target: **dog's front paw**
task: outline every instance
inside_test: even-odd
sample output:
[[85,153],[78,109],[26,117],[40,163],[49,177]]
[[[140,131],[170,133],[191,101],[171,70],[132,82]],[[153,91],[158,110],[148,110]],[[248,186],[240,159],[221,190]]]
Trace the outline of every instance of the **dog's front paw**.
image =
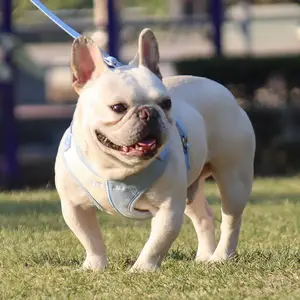
[[135,263],[129,270],[130,273],[148,272],[153,272],[159,269],[159,266],[151,264],[145,264]]
[[234,258],[235,254],[236,253],[226,254],[227,253],[222,254],[218,254],[214,253],[208,260],[207,262],[210,263],[220,263],[225,262],[233,258]]
[[97,256],[93,255],[95,256],[87,256],[85,260],[81,269],[84,270],[88,270],[97,271],[105,269],[107,266],[108,265],[107,258],[105,258]]
[[213,254],[207,253],[208,254],[202,253],[204,254],[200,254],[196,256],[195,261],[199,263],[203,263],[207,262],[211,259],[212,255]]
[[206,261],[205,262],[209,264],[213,264],[222,263],[226,261],[226,258],[224,258],[217,256],[213,256],[211,257]]

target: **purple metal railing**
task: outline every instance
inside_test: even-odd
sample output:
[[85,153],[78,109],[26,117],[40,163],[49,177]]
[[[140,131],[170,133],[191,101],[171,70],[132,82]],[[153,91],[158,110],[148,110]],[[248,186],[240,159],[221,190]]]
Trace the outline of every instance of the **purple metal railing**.
[[10,44],[13,35],[12,20],[12,0],[1,0],[2,21],[0,25],[0,39],[2,51],[4,53],[4,57],[3,67],[7,68],[7,76],[0,77],[0,93],[1,127],[3,134],[3,139],[1,142],[3,145],[3,157],[1,165],[1,171],[2,175],[0,187],[8,189],[11,189],[15,187],[17,183],[18,172],[17,151],[17,143],[16,124],[14,114],[14,69],[12,59],[12,48]]

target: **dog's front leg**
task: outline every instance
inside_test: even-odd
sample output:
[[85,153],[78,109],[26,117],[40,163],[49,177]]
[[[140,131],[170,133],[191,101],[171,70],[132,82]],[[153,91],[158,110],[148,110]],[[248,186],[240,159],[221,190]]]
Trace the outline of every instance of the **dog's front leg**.
[[153,271],[160,267],[160,264],[170,248],[173,242],[177,237],[179,233],[182,226],[184,213],[184,201],[182,201],[183,205],[176,205],[178,207],[160,208],[155,215],[152,220],[151,227],[151,233],[149,238],[143,249],[140,254],[137,260],[133,266],[130,271]]
[[62,203],[62,211],[64,219],[67,224],[85,248],[86,254],[86,258],[83,265],[83,269],[99,270],[104,269],[107,265],[107,259],[105,246],[102,237],[97,220],[96,215],[96,207],[88,207],[86,208],[79,205],[75,205],[71,202],[65,199]]

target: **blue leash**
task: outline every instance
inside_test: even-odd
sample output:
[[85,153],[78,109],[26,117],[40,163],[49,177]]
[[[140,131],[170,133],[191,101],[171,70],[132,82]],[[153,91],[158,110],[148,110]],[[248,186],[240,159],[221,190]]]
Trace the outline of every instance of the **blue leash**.
[[[43,4],[38,0],[30,0],[34,5],[52,21],[62,29],[68,34],[75,39],[81,36],[78,32],[65,23]],[[116,58],[111,56],[105,52],[103,51],[102,51],[104,55],[104,60],[107,65],[111,68],[115,68],[120,66],[122,65]]]

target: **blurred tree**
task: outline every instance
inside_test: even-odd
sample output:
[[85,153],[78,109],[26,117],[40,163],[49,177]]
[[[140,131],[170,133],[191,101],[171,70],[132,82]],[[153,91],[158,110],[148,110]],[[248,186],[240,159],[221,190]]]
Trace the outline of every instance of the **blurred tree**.
[[[145,1],[135,0],[123,0],[123,6],[142,6],[147,12],[157,14],[163,14],[167,13],[168,9],[168,1],[156,0],[149,0]],[[42,2],[51,9],[69,9],[92,8],[93,6],[93,0],[45,0]],[[13,0],[14,12],[16,17],[22,14],[23,11],[29,9],[35,9],[29,0]],[[289,3],[294,3],[300,1],[294,0],[249,0],[254,4]],[[231,5],[236,3],[240,0],[223,0],[226,5]]]
[[[61,9],[92,8],[93,6],[93,0],[44,0],[43,3],[48,7],[53,10],[57,9]],[[13,3],[14,13],[16,17],[20,16],[24,10],[30,10],[35,9],[35,8],[32,3],[28,0],[13,0]]]
[[[58,9],[72,9],[89,8],[93,8],[93,0],[44,0],[43,3],[48,7],[53,10]],[[135,0],[123,0],[124,6],[142,6],[148,11],[156,14],[160,14],[166,11],[166,6],[165,1],[157,0],[149,0],[145,1]],[[34,9],[32,3],[28,0],[13,0],[14,12],[15,16],[21,15],[24,10],[30,9]]]

